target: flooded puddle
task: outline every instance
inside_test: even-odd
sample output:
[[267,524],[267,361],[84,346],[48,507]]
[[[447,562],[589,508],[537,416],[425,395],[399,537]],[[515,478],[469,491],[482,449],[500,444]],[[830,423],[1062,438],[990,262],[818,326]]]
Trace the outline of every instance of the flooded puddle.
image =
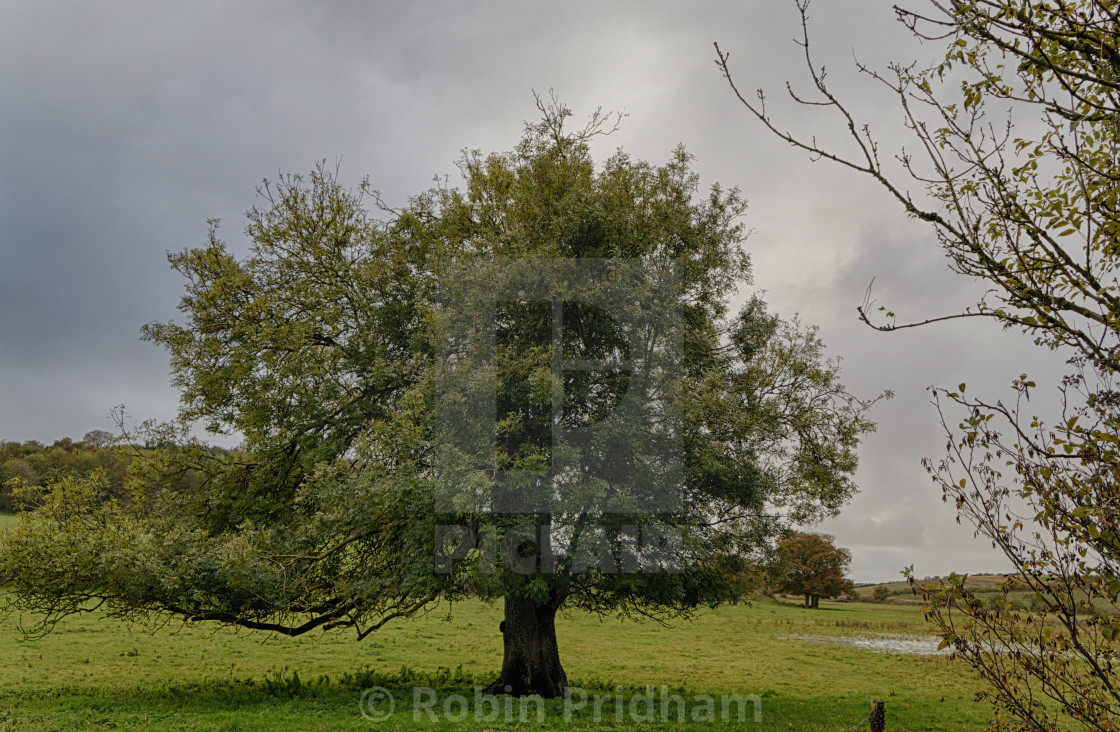
[[949,654],[949,648],[938,650],[940,639],[920,636],[908,636],[884,634],[879,635],[823,636],[801,635],[788,636],[792,640],[814,643],[849,646],[866,649],[881,653],[923,655]]

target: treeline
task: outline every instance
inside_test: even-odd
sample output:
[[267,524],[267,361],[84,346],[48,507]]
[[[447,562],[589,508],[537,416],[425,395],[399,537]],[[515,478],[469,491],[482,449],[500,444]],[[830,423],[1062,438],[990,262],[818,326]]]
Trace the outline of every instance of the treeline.
[[[68,478],[84,478],[99,469],[107,479],[110,497],[128,499],[129,466],[158,446],[151,444],[118,444],[111,433],[99,430],[86,433],[77,443],[70,438],[59,439],[49,446],[34,440],[23,442],[0,441],[0,512],[16,512],[28,507],[20,502],[13,490],[16,485],[43,486]],[[202,479],[196,474],[188,472],[179,477],[181,481],[191,482]],[[215,454],[228,454],[223,448],[211,447],[210,451]]]
[[45,485],[67,477],[82,478],[99,469],[104,471],[114,494],[123,494],[130,458],[127,451],[113,446],[112,434],[102,431],[89,432],[79,443],[65,437],[48,446],[34,440],[23,442],[0,442],[0,511],[7,512],[17,511],[23,508],[13,494],[13,484],[18,481],[28,485]]

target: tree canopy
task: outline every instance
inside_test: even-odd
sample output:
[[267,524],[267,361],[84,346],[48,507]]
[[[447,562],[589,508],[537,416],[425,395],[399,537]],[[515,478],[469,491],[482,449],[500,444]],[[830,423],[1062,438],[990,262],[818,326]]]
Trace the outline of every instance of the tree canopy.
[[[438,185],[393,209],[365,182],[351,190],[326,165],[261,186],[262,203],[248,213],[249,254],[239,259],[220,238],[214,222],[205,245],[170,255],[171,265],[187,279],[182,322],[151,323],[143,337],[166,348],[182,401],[182,425],[152,428],[154,442],[173,446],[148,460],[149,483],[125,500],[106,500],[103,482],[69,480],[41,489],[37,508],[0,539],[0,577],[9,607],[42,615],[41,630],[68,614],[96,607],[117,618],[176,616],[295,635],[319,628],[353,628],[361,639],[390,620],[423,611],[436,601],[476,596],[505,602],[504,664],[493,690],[555,697],[567,687],[553,628],[557,610],[568,607],[632,617],[683,615],[728,596],[719,558],[762,551],[787,525],[833,515],[853,495],[858,441],[870,428],[869,405],[844,389],[815,329],[770,314],[757,296],[733,312],[729,302],[750,279],[740,192],[715,185],[703,193],[683,147],[659,167],[618,152],[596,166],[589,142],[612,124],[597,112],[584,129],[569,130],[570,110],[553,101],[509,153],[465,152],[459,163],[463,186]],[[242,452],[215,456],[183,431],[191,423],[244,440]],[[669,506],[641,492],[643,477],[666,480],[673,501]],[[188,468],[206,477],[187,491],[172,478]]]
[[778,543],[775,563],[772,570],[779,591],[804,596],[805,607],[818,607],[820,598],[832,598],[848,592],[855,586],[846,576],[851,560],[850,550],[836,546],[834,538],[828,535],[806,532],[797,532]]

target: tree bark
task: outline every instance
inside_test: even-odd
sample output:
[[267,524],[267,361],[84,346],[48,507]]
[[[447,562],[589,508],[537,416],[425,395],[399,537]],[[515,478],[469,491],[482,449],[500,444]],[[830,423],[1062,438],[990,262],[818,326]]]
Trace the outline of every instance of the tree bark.
[[537,694],[544,698],[564,697],[567,689],[566,675],[561,665],[555,631],[556,606],[548,604],[539,604],[527,597],[505,597],[503,625],[504,655],[501,673],[498,679],[486,689],[488,693],[522,696]]
[[804,596],[804,607],[806,608],[810,608],[811,606],[811,595],[806,593]]

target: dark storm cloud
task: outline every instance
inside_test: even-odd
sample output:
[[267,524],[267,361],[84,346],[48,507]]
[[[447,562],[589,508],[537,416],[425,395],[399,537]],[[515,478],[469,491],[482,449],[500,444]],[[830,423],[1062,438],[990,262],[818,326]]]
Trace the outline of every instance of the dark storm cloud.
[[[396,205],[450,173],[461,148],[508,149],[536,112],[530,91],[554,88],[580,119],[599,105],[629,113],[620,132],[595,144],[600,159],[622,146],[635,157],[660,162],[682,141],[694,155],[705,184],[739,185],[749,200],[756,282],[776,311],[819,324],[832,352],[844,356],[845,380],[863,395],[894,387],[900,396],[877,410],[880,432],[868,440],[858,478],[865,491],[841,518],[824,526],[854,550],[857,580],[892,575],[902,564],[932,562],[931,572],[973,566],[983,554],[960,537],[917,462],[943,443],[923,388],[977,375],[1002,388],[1029,350],[1015,337],[972,326],[884,336],[856,323],[853,311],[872,275],[881,299],[903,317],[924,317],[957,308],[975,294],[968,283],[949,275],[928,232],[899,216],[874,187],[837,168],[811,162],[752,125],[713,66],[712,40],[729,50],[741,89],[769,88],[774,109],[795,128],[843,144],[834,118],[778,102],[785,78],[803,81],[793,3],[758,1],[701,3],[271,3],[6,3],[0,12],[0,439],[52,439],[106,426],[104,413],[123,401],[136,419],[172,417],[177,399],[168,386],[165,354],[137,338],[142,323],[174,317],[182,281],[168,270],[164,253],[204,242],[207,217],[223,218],[222,236],[243,252],[243,214],[260,179],[342,157],[342,178],[354,183],[364,174]],[[819,59],[856,113],[878,121],[886,144],[899,143],[891,100],[852,70],[852,54],[877,65],[894,58],[928,58],[937,50],[918,46],[896,24],[887,4],[836,1],[813,6]]]

